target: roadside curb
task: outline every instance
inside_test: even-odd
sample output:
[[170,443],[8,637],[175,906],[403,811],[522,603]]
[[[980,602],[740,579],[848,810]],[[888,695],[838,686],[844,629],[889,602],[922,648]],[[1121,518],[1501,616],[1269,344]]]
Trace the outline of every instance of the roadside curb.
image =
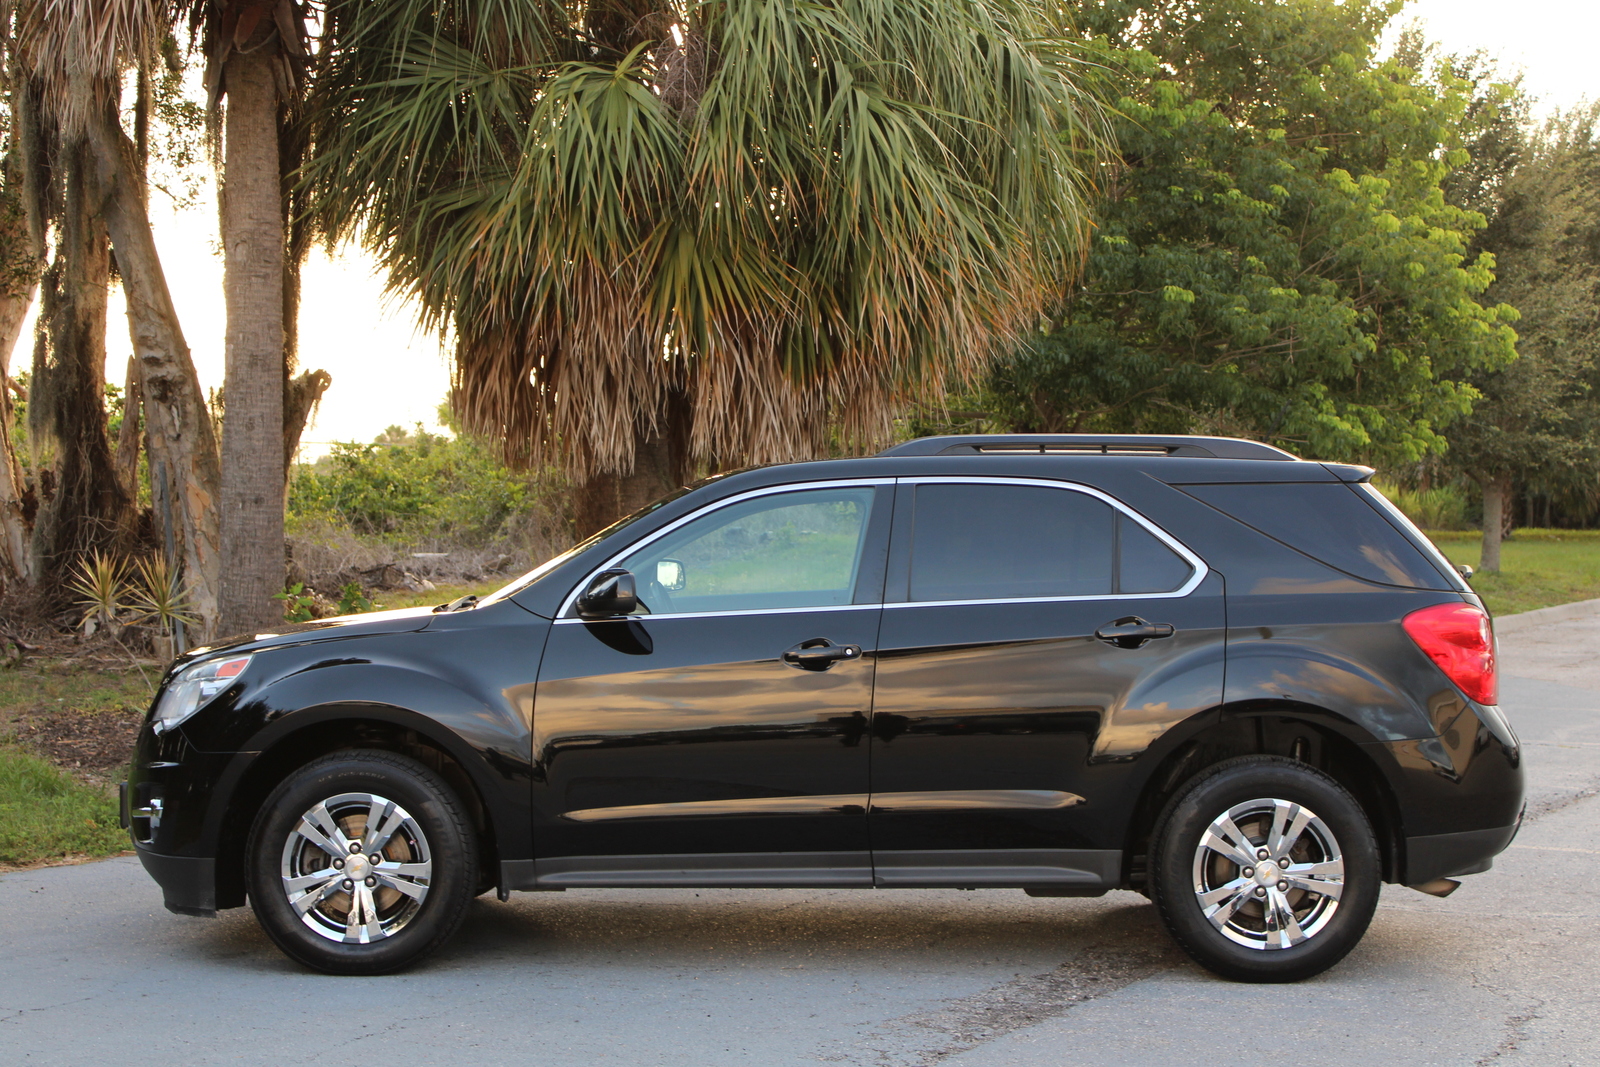
[[1493,621],[1497,634],[1515,633],[1547,623],[1600,615],[1600,599],[1591,599],[1498,617]]

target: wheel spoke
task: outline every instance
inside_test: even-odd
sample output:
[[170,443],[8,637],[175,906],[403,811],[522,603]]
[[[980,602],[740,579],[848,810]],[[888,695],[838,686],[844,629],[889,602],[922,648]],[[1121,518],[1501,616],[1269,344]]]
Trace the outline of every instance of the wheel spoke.
[[1345,873],[1342,858],[1317,862],[1291,864],[1287,869],[1287,873],[1294,876],[1303,877],[1329,877],[1342,879]]
[[1298,804],[1279,800],[1275,804],[1265,846],[1274,858],[1286,857],[1300,837],[1310,820],[1310,814]]
[[1326,881],[1315,879],[1299,877],[1293,874],[1286,873],[1283,880],[1292,888],[1296,888],[1323,896],[1333,900],[1340,900],[1342,893],[1343,883],[1339,881]]
[[409,863],[383,862],[373,866],[374,873],[381,876],[386,874],[414,878],[431,878],[432,862]]
[[285,891],[292,894],[317,887],[342,877],[342,872],[329,868],[301,876],[292,877],[286,876],[282,879]]
[[405,813],[391,801],[374,797],[368,815],[364,845],[365,850],[369,856],[378,854],[387,844],[394,833],[405,821]]
[[375,876],[380,885],[393,889],[420,902],[427,895],[429,885],[380,871]]
[[1272,886],[1268,891],[1266,900],[1267,908],[1267,928],[1269,939],[1279,948],[1288,948],[1305,941],[1306,937],[1285,894]]
[[1251,899],[1248,887],[1241,885],[1239,889],[1231,896],[1225,899],[1219,904],[1204,910],[1206,918],[1219,930],[1224,928],[1232,918],[1235,912]]
[[319,803],[303,815],[295,831],[332,857],[341,857],[349,854],[351,843],[328,812],[324,804]]
[[1201,842],[1203,846],[1228,858],[1241,866],[1250,866],[1256,863],[1249,837],[1240,830],[1229,815],[1225,814],[1211,824]]
[[376,904],[371,891],[363,884],[358,883],[351,894],[351,907],[346,919],[345,941],[365,944],[386,936],[379,919]]
[[297,915],[304,917],[308,912],[337,891],[339,886],[339,880],[330,880],[318,889],[309,891],[298,897],[291,897],[289,902]]
[[1247,892],[1254,885],[1252,881],[1241,878],[1232,881],[1211,890],[1196,893],[1197,899],[1203,908],[1209,908],[1216,904],[1226,900],[1233,895],[1243,892]]

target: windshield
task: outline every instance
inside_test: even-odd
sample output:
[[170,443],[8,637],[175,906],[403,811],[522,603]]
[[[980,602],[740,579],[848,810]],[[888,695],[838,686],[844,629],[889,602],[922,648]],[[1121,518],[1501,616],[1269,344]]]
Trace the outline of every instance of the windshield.
[[684,487],[657,500],[630,514],[543,563],[497,590],[478,600],[475,606],[480,607],[514,596],[563,564],[609,536],[651,514],[660,508],[720,476],[716,475]]

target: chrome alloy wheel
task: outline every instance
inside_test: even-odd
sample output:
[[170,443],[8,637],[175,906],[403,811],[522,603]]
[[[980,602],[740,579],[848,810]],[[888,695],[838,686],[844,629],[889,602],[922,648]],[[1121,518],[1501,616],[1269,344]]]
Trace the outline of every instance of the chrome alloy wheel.
[[394,935],[415,917],[428,893],[432,877],[431,853],[420,825],[403,807],[383,797],[367,793],[345,793],[326,799],[304,812],[284,843],[280,872],[283,890],[292,909],[313,932],[334,942],[368,944]]
[[1326,927],[1337,910],[1345,881],[1345,866],[1339,844],[1328,826],[1309,809],[1288,800],[1264,798],[1238,803],[1211,822],[1196,849],[1193,862],[1193,886],[1200,908],[1213,927],[1234,943],[1258,950],[1287,949],[1309,940]]

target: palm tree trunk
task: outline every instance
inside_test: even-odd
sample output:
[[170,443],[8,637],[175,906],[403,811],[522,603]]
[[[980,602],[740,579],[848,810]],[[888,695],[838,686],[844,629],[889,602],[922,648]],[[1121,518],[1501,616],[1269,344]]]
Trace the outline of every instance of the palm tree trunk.
[[688,478],[688,435],[691,427],[692,411],[687,393],[675,389],[670,391],[653,425],[641,424],[635,427],[634,464],[629,472],[597,474],[579,486],[574,495],[574,531],[580,539],[595,533],[621,518],[653,502],[682,485]]
[[281,611],[271,597],[283,589],[285,570],[283,521],[284,465],[284,231],[278,159],[277,94],[270,52],[231,53],[226,63],[227,96],[222,210],[227,318],[225,407],[222,452],[222,558],[226,561],[221,590],[221,620],[225,633],[262,628],[281,622]]
[[216,442],[202,391],[156,249],[136,169],[135,150],[110,113],[90,129],[99,179],[98,200],[116,252],[127,300],[128,321],[144,418],[146,451],[150,461],[153,488],[164,476],[170,491],[170,507],[155,509],[157,523],[172,522],[174,539],[181,547],[184,574],[194,612],[202,620],[200,639],[217,635],[220,552],[217,506],[221,480]]
[[1480,569],[1485,572],[1498,573],[1501,568],[1501,547],[1504,530],[1503,524],[1506,498],[1509,486],[1506,480],[1499,478],[1490,478],[1482,482],[1483,506],[1482,541],[1480,559]]

